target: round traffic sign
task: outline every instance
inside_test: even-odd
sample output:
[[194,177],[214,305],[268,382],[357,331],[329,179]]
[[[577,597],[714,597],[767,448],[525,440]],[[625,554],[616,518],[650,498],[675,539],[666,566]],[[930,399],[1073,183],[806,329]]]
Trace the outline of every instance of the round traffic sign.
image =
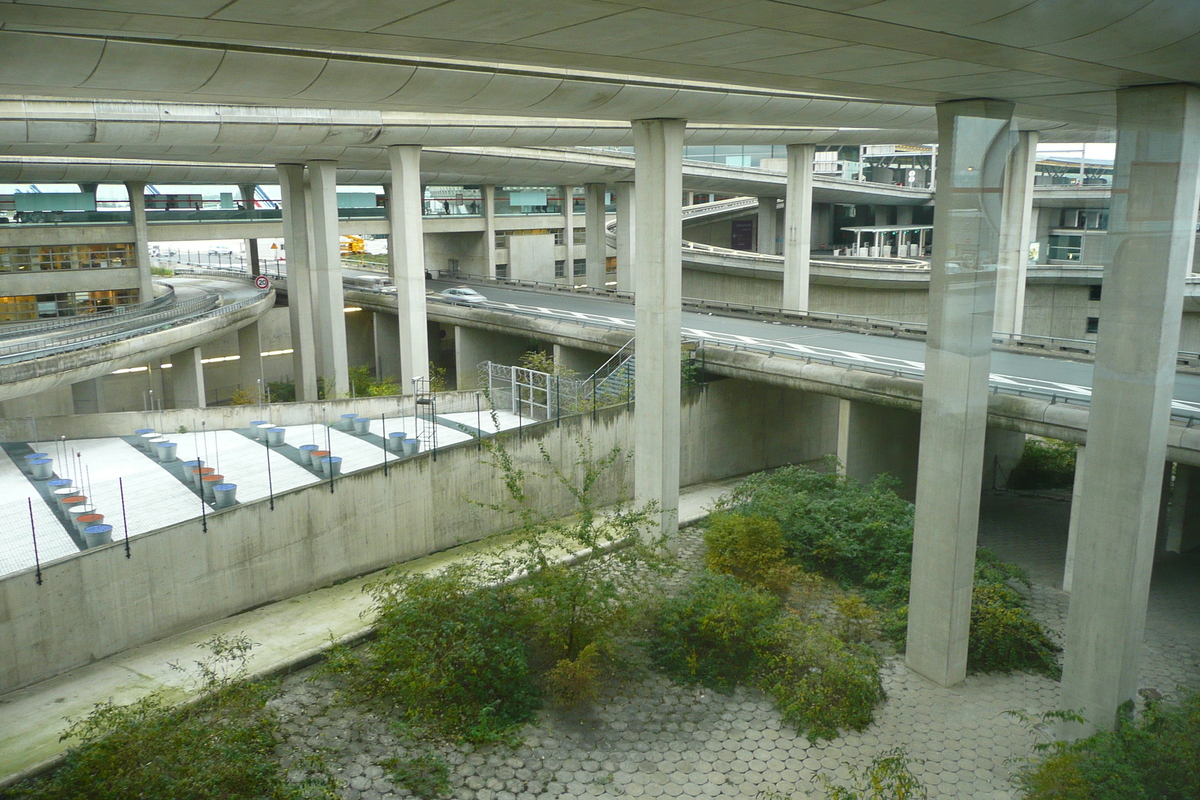
[[261,275],[254,278],[254,283],[257,288],[264,290],[270,288],[270,280],[265,276]]

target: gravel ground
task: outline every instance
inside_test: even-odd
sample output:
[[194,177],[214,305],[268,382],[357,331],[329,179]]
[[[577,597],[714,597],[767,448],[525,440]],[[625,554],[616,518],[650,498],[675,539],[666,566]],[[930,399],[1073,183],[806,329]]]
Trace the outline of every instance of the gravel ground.
[[[543,710],[537,723],[527,727],[521,747],[445,745],[437,752],[450,766],[451,795],[459,800],[531,800],[535,798],[640,797],[710,797],[755,798],[768,791],[800,798],[825,796],[816,779],[820,774],[836,781],[848,778],[848,765],[862,766],[887,748],[902,744],[914,760],[912,768],[928,788],[930,797],[999,800],[1018,796],[1010,778],[1018,760],[1029,754],[1034,735],[1005,711],[1017,709],[1036,714],[1059,707],[1059,684],[1044,677],[1021,674],[971,676],[960,686],[944,690],[908,670],[900,659],[889,658],[882,672],[888,698],[868,730],[813,744],[784,725],[768,701],[755,692],[739,690],[727,696],[703,688],[679,686],[653,673],[633,672],[612,687],[592,709],[574,714]],[[390,781],[381,761],[411,755],[385,717],[334,703],[333,684],[306,671],[287,677],[282,695],[273,702],[284,719],[285,742],[278,755],[290,769],[312,751],[323,751],[346,800],[390,800],[411,795]],[[1054,500],[998,494],[984,497],[979,542],[1027,568],[1036,582],[1030,598],[1033,613],[1056,632],[1064,630],[1069,596],[1059,590],[1070,504]],[[1199,558],[1165,561],[1155,572],[1142,683],[1168,693],[1178,684],[1200,686],[1200,629],[1193,611],[1200,605]],[[695,530],[684,532],[680,555],[692,568],[699,564],[701,544]]]

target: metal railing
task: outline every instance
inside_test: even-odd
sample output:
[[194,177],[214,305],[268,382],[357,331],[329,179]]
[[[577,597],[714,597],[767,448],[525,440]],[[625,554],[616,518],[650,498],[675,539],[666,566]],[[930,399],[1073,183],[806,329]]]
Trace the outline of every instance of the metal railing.
[[110,310],[79,316],[61,318],[40,322],[0,324],[0,339],[10,338],[65,328],[80,328],[97,325],[109,324],[114,319],[134,316],[174,303],[175,289],[168,285],[165,293],[149,301],[114,307]]
[[169,310],[155,313],[139,319],[138,327],[114,332],[95,332],[89,335],[78,336],[48,344],[41,342],[31,342],[0,349],[0,363],[6,364],[42,358],[87,347],[92,347],[133,338],[197,320],[203,317],[215,317],[228,314],[259,302],[268,294],[268,290],[258,292],[252,297],[214,308],[221,300],[217,295],[197,299],[178,304]]

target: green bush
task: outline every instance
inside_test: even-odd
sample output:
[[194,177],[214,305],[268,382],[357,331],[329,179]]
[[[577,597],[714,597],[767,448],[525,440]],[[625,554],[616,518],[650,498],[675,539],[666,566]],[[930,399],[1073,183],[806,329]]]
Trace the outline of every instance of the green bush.
[[782,614],[762,630],[757,638],[757,652],[754,667],[754,683],[774,701],[784,720],[813,740],[837,737],[840,729],[863,730],[872,722],[874,706],[885,699],[879,672],[879,657],[868,645],[848,644],[818,625],[806,624],[792,614]]
[[[865,486],[845,477],[801,467],[788,467],[748,477],[724,505],[725,510],[772,519],[780,524],[789,554],[802,567],[819,571],[845,586],[857,588],[879,612],[879,633],[902,648],[905,643],[911,568],[913,505],[894,494],[891,480],[883,477]],[[972,671],[1009,671],[1020,669],[1057,677],[1060,671],[1055,657],[1059,650],[1043,626],[1031,617],[1021,596],[1010,588],[1010,580],[1029,586],[1029,579],[1019,567],[1002,562],[991,552],[982,548],[977,551],[968,664]]]
[[1077,445],[1059,440],[1028,437],[1026,441],[1021,459],[1008,476],[1007,488],[1017,490],[1056,489],[1069,489],[1073,487]]
[[660,670],[683,682],[695,682],[727,692],[737,685],[748,681],[759,655],[761,627],[776,617],[782,607],[779,599],[771,594],[746,586],[733,577],[706,572],[676,597],[665,601],[656,618],[649,646],[652,663]]
[[778,523],[772,520],[735,514],[718,514],[711,517],[704,536],[706,566],[713,571],[731,575],[750,586],[782,596],[786,594],[797,577],[797,568],[786,561],[783,533]]
[[1200,797],[1200,694],[1190,690],[1176,703],[1150,702],[1139,720],[1131,719],[1130,704],[1126,704],[1115,728],[1072,743],[1058,742],[1050,747],[1045,758],[1022,774],[1019,779],[1027,800],[1106,800],[1153,799],[1184,800]]
[[450,767],[445,761],[435,755],[423,754],[404,759],[393,758],[385,759],[380,765],[389,770],[391,779],[394,783],[407,789],[412,795],[423,800],[430,800],[448,793],[450,788]]
[[452,570],[435,577],[391,574],[368,587],[377,607],[376,636],[360,654],[343,651],[329,661],[329,669],[344,676],[350,696],[361,701],[387,700],[396,703],[404,717],[416,728],[434,735],[480,742],[503,738],[510,730],[530,719],[541,703],[535,676],[530,667],[526,643],[529,632],[528,612],[509,587],[479,587],[461,571]]
[[209,695],[195,704],[177,708],[156,693],[128,705],[101,703],[86,718],[72,723],[63,738],[80,742],[68,751],[64,764],[49,776],[0,791],[0,797],[28,800],[129,800],[211,800],[246,799],[297,800],[324,783],[319,776],[304,785],[287,783],[273,752],[282,742],[277,720],[265,704],[276,692],[274,683],[240,683],[250,645],[244,638],[231,640],[218,637],[205,644],[214,654],[212,659],[200,663]]
[[903,747],[896,747],[885,751],[872,760],[871,764],[864,768],[850,767],[851,786],[838,786],[822,774],[821,780],[825,788],[827,800],[923,800],[929,795],[920,781],[910,770],[907,754]]

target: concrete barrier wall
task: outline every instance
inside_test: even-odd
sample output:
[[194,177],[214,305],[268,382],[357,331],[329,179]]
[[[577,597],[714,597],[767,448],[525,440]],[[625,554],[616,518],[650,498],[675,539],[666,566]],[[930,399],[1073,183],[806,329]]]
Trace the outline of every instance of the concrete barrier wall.
[[[31,570],[0,579],[0,694],[146,642],[153,641],[256,606],[512,528],[515,520],[476,504],[504,502],[503,480],[472,441],[438,451],[436,463],[428,454],[394,465],[386,477],[378,466],[337,479],[331,494],[328,483],[277,495],[273,512],[265,500],[210,514],[206,533],[198,519],[133,538],[129,560],[120,542],[47,564],[39,587]],[[719,478],[784,463],[817,459],[836,445],[836,401],[794,390],[724,380],[685,398],[682,453],[685,484]],[[536,425],[506,436],[505,442],[521,470],[539,472],[541,444],[560,466],[572,463],[580,434],[591,440],[598,456],[616,446],[631,452],[632,410],[617,407],[586,415]],[[530,480],[530,502],[549,515],[567,514],[573,507],[569,493],[545,479]],[[597,488],[601,502],[611,502],[632,491],[632,463],[622,461]],[[99,430],[101,418],[127,428],[125,414],[64,418],[76,435],[93,425],[92,435],[112,435],[113,430]],[[210,410],[207,414],[236,416],[248,412],[234,408]],[[349,401],[330,401],[331,413]],[[286,422],[285,416],[272,408],[277,421]]]

